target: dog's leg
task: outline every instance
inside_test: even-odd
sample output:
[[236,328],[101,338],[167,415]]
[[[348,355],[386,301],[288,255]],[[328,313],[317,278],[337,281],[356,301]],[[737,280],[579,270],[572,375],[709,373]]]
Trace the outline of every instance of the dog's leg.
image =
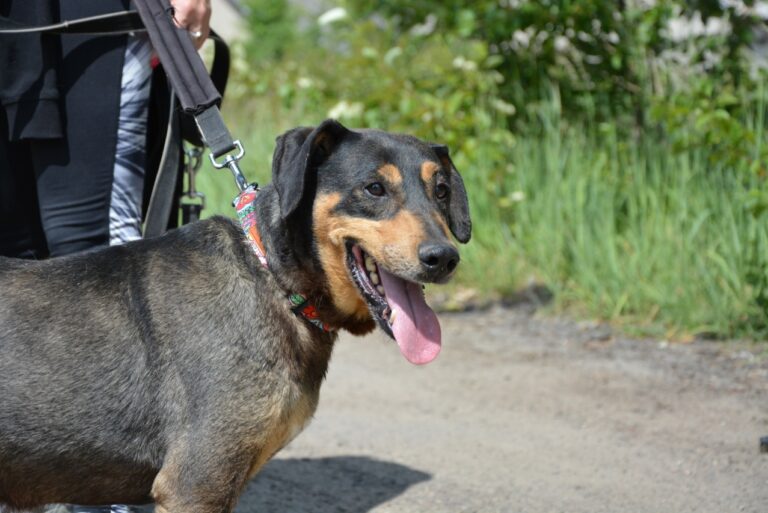
[[245,458],[239,458],[224,447],[200,447],[194,448],[187,446],[171,451],[152,485],[152,495],[156,503],[156,513],[230,513],[248,478],[249,461]]

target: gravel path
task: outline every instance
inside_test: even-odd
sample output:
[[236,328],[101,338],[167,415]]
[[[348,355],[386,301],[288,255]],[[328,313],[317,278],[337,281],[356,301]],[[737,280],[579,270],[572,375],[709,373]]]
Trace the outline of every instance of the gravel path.
[[409,512],[560,512],[695,513],[768,512],[768,455],[758,452],[759,436],[768,435],[768,357],[763,346],[702,342],[686,345],[615,337],[605,326],[539,318],[522,308],[442,316],[444,350],[435,362],[420,369],[405,362],[394,344],[379,334],[361,339],[344,335],[337,345],[315,420],[293,443],[277,455],[249,485],[238,506],[238,513]]

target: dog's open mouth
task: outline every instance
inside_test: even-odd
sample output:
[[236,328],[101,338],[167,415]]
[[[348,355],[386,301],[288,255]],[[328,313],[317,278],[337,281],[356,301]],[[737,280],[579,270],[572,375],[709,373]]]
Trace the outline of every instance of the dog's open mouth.
[[353,279],[373,316],[383,331],[396,340],[401,352],[408,361],[415,364],[426,364],[433,360],[439,353],[441,346],[441,334],[439,322],[435,313],[425,302],[422,285],[393,275],[380,266],[371,256],[367,254],[357,244],[347,243],[347,264]]

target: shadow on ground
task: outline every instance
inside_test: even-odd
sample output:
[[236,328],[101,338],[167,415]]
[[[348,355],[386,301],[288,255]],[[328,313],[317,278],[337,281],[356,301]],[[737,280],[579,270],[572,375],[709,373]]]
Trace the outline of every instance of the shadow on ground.
[[363,513],[401,494],[413,485],[431,479],[431,475],[399,464],[358,456],[342,456],[325,458],[277,459],[270,462],[247,486],[238,503],[235,513],[255,513],[265,511],[280,511],[284,513],[312,513],[345,512]]

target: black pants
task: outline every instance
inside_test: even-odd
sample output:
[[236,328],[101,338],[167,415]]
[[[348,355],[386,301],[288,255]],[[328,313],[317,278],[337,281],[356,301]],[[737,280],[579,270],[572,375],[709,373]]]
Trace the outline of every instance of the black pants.
[[62,64],[59,70],[59,82],[65,137],[60,139],[36,139],[9,142],[5,114],[0,107],[0,255],[31,258],[62,255],[109,244],[109,212],[120,106],[121,80],[126,37],[96,37],[67,35],[62,37]]

